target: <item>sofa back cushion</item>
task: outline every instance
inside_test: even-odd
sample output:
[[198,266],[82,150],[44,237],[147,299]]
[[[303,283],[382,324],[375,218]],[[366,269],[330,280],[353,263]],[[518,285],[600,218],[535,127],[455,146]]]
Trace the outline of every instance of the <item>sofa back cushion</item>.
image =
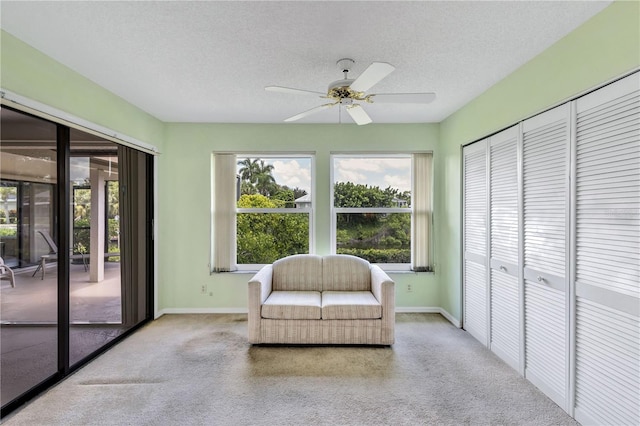
[[371,280],[370,263],[363,259],[354,256],[346,255],[329,255],[323,257],[323,282],[322,287],[323,291],[371,291]]
[[323,264],[321,256],[306,254],[288,256],[273,262],[272,291],[322,291]]

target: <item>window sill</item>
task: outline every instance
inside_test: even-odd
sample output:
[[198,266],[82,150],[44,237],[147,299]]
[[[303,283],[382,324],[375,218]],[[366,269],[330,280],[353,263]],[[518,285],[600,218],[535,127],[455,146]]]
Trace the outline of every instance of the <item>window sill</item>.
[[[433,275],[435,271],[423,271],[399,270],[384,270],[388,274],[398,275],[407,274],[414,274],[418,275],[422,274]],[[260,271],[259,270],[241,270],[225,272],[216,272],[212,271],[209,275],[224,274],[255,274]]]

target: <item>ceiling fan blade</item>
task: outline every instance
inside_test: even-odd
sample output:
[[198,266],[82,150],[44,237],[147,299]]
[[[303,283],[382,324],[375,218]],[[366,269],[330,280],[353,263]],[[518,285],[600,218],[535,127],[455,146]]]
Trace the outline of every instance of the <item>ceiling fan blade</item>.
[[396,93],[394,94],[375,94],[369,95],[368,100],[372,103],[402,103],[425,104],[430,103],[434,101],[436,97],[435,93]]
[[304,95],[309,95],[326,96],[326,93],[319,92],[300,89],[291,88],[279,86],[266,86],[265,89],[267,91],[283,93],[291,94]]
[[358,104],[354,104],[346,107],[347,111],[353,120],[359,125],[365,125],[371,123],[372,121],[371,119],[364,109]]
[[358,92],[364,92],[368,90],[396,69],[394,66],[388,63],[382,62],[373,62],[350,86],[351,89]]
[[300,119],[313,114],[320,111],[331,107],[337,104],[335,103],[331,103],[329,104],[325,104],[311,109],[298,114],[288,118],[283,121],[288,122],[296,121]]

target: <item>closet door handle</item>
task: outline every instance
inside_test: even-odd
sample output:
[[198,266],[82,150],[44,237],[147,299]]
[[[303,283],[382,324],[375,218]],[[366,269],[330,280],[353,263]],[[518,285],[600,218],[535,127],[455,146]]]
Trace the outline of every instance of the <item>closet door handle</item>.
[[537,281],[540,282],[544,282],[545,280],[542,276],[538,275],[537,277]]
[[500,265],[499,268],[499,270],[506,272],[507,272],[507,268],[503,265]]

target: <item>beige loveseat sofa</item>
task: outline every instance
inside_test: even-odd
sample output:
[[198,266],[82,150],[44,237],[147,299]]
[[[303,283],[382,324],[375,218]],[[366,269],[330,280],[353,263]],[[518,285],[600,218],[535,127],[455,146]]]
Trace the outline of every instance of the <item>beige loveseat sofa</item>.
[[382,269],[358,257],[345,255],[294,255],[279,260],[262,268],[249,282],[248,334],[250,343],[309,344],[361,344],[390,345],[394,343],[395,309],[395,284]]

